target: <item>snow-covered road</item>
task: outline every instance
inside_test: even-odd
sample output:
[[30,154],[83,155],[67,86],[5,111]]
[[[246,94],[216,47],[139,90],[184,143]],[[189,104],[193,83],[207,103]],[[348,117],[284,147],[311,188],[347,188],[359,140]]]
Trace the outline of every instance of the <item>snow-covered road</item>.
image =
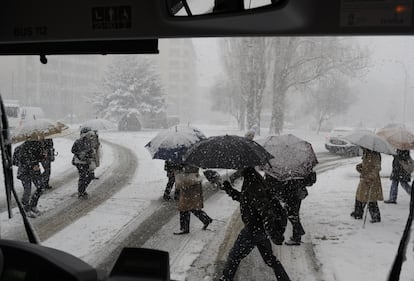
[[[230,248],[240,226],[238,218],[238,204],[226,196],[222,191],[212,192],[205,202],[205,210],[214,220],[208,231],[201,231],[201,223],[193,216],[191,220],[191,234],[183,236],[175,236],[171,233],[179,228],[178,213],[173,203],[165,203],[160,199],[166,183],[163,161],[153,160],[144,146],[156,133],[155,131],[142,131],[137,133],[101,132],[101,139],[108,141],[104,146],[104,164],[96,171],[100,179],[92,184],[92,198],[105,191],[99,189],[99,183],[109,178],[115,187],[124,180],[119,192],[112,192],[99,202],[99,206],[84,211],[81,217],[75,219],[67,226],[48,233],[43,244],[67,251],[93,265],[108,269],[116,258],[117,248],[133,243],[142,246],[170,251],[172,278],[178,280],[212,280]],[[385,280],[398,244],[400,235],[407,216],[408,196],[400,191],[398,205],[389,206],[380,203],[383,220],[381,224],[362,226],[360,221],[351,220],[349,214],[352,209],[358,178],[354,168],[359,158],[340,159],[327,153],[323,147],[323,138],[308,132],[298,131],[296,135],[311,142],[321,163],[318,167],[318,182],[308,190],[310,194],[303,202],[301,213],[306,232],[304,245],[297,247],[275,246],[275,252],[282,261],[293,280]],[[70,197],[76,192],[76,178],[40,197],[40,206],[46,211],[44,217],[56,215],[63,201],[78,199]],[[66,173],[73,173],[70,149],[72,142],[64,139],[56,139],[59,156],[53,166],[52,179],[63,178]],[[241,266],[239,280],[275,280],[267,272],[261,259],[253,253]],[[119,156],[109,143],[113,143],[127,149],[133,160],[138,159],[138,168],[131,165],[127,179],[120,170],[118,178],[109,172],[119,166],[125,156]],[[0,216],[2,238],[14,238],[13,234],[22,230],[18,216],[9,222],[4,211]],[[414,281],[412,244],[403,268],[402,280]],[[390,183],[388,177],[392,158],[383,155],[383,189],[386,197]],[[199,127],[206,135],[231,134],[243,134],[239,131],[223,128]],[[264,268],[256,278],[251,268]],[[242,270],[248,265],[247,274]],[[289,228],[285,236],[290,235]],[[21,188],[18,181],[17,189]]]

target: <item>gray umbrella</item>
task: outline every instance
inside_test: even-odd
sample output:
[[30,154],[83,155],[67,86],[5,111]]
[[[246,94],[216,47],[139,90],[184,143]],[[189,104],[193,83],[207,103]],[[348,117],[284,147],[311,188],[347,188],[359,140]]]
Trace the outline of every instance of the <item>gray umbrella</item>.
[[281,181],[306,177],[308,175],[313,171],[313,167],[318,163],[316,156],[310,143],[291,134],[286,135],[276,136],[270,136],[262,142],[260,142],[267,151],[276,157],[270,160],[271,166],[265,165],[263,169],[266,173]]
[[370,131],[364,130],[356,131],[344,137],[344,138],[348,140],[352,143],[367,149],[381,153],[393,155],[395,154],[395,148],[390,145],[387,140],[381,137]]

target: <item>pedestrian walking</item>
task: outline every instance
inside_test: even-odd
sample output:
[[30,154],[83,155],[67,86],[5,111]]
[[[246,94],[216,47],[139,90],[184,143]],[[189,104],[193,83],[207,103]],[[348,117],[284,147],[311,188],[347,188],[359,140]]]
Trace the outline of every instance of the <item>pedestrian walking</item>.
[[261,175],[251,166],[242,170],[243,183],[241,191],[234,189],[228,180],[223,183],[223,188],[228,195],[234,200],[240,202],[241,218],[244,224],[244,228],[240,232],[227,258],[222,275],[219,280],[224,281],[232,281],[236,273],[238,267],[242,259],[246,257],[255,247],[257,247],[263,259],[268,266],[272,268],[278,281],[289,281],[290,279],[280,262],[273,253],[271,243],[268,237],[270,237],[275,244],[280,245],[285,241],[283,235],[286,225],[286,214],[277,198],[273,198],[269,195],[267,186]]
[[190,231],[190,213],[193,213],[203,224],[203,230],[206,230],[209,225],[213,220],[202,210],[203,206],[202,183],[201,178],[199,174],[199,168],[197,167],[187,165],[183,165],[181,169],[175,172],[176,187],[179,191],[179,197],[178,208],[180,212],[180,232],[174,232],[174,235],[179,235],[188,234]]
[[[41,178],[40,163],[43,158],[43,153],[41,141],[26,141],[22,144],[15,148],[13,156],[13,164],[18,166],[17,177],[22,183],[24,190],[22,198],[22,204],[27,216],[33,218],[37,217],[40,213],[37,207],[39,199],[43,191],[42,179]],[[35,192],[32,195],[32,182],[36,188]]]
[[379,152],[377,152],[363,148],[362,163],[357,164],[356,168],[360,175],[360,181],[357,189],[354,210],[350,215],[356,219],[362,219],[366,204],[368,204],[368,209],[371,216],[371,223],[376,223],[381,221],[381,216],[377,201],[383,200],[383,195],[381,182],[379,173],[381,169],[381,156]]
[[43,158],[41,162],[44,171],[41,175],[41,183],[45,189],[50,189],[52,188],[49,183],[50,179],[51,171],[51,164],[55,159],[55,153],[54,144],[52,139],[46,139],[42,141],[41,141],[43,153]]
[[[171,196],[170,195],[172,191],[173,187],[175,183],[175,172],[180,170],[180,168],[181,164],[172,162],[173,161],[166,160],[164,166],[164,170],[166,171],[168,179],[164,192],[163,197],[164,200],[167,201],[171,200]],[[174,200],[179,200],[179,192],[177,188],[176,188],[174,192]]]
[[73,145],[71,150],[74,155],[72,160],[72,164],[75,165],[78,170],[79,174],[78,187],[78,197],[81,199],[88,199],[88,194],[86,191],[87,186],[89,185],[93,178],[93,169],[95,168],[93,164],[94,158],[94,148],[91,139],[95,133],[88,127],[83,127],[80,132],[80,138],[75,141]]
[[409,183],[411,180],[411,174],[413,171],[413,160],[410,155],[410,150],[401,150],[397,149],[397,155],[393,156],[392,168],[392,172],[390,176],[391,182],[392,180],[389,195],[389,199],[384,201],[384,203],[391,204],[397,204],[398,188],[399,183],[407,193],[411,195],[411,187]]
[[270,188],[270,190],[274,196],[276,196],[280,201],[284,203],[284,207],[286,211],[290,222],[292,226],[292,235],[288,241],[284,243],[289,246],[302,244],[301,237],[306,233],[301,223],[300,216],[300,209],[302,200],[308,196],[307,186],[312,186],[316,181],[316,174],[317,173],[313,172],[304,178],[292,179],[284,181],[279,181],[275,178],[269,175],[270,174],[265,174],[265,181]]

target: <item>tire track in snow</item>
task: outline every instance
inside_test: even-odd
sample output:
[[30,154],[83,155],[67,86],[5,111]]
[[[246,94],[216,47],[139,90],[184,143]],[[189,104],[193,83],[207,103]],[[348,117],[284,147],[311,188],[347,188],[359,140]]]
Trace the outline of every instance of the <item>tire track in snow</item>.
[[[111,197],[124,186],[130,182],[138,166],[138,161],[133,152],[129,149],[119,145],[103,140],[101,142],[110,146],[114,151],[115,158],[110,170],[103,174],[92,190],[88,186],[89,199],[85,200],[81,200],[77,198],[77,191],[73,196],[62,202],[54,209],[46,212],[31,221],[34,226],[41,241],[46,239],[86,214],[104,202]],[[74,177],[68,182],[62,182],[65,184],[72,184],[76,187],[78,182],[77,171]],[[26,233],[15,233],[14,239],[21,240],[26,240]]]
[[[177,204],[174,202],[169,202],[167,203],[161,203],[158,208],[141,223],[139,225],[137,228],[130,232],[128,236],[121,241],[116,241],[117,245],[116,249],[111,252],[111,254],[106,257],[102,258],[97,267],[98,268],[106,272],[109,272],[113,265],[114,261],[113,257],[118,256],[121,251],[123,247],[141,247],[156,233],[165,225],[175,216],[177,215]],[[218,189],[211,187],[210,183],[203,183],[203,196],[205,201],[215,193]]]

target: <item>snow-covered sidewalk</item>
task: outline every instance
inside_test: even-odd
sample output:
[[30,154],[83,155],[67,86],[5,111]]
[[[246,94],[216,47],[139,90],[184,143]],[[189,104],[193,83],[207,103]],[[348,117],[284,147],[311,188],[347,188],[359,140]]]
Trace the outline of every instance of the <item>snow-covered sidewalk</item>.
[[[309,196],[303,202],[301,209],[302,220],[307,233],[306,239],[312,243],[325,280],[349,281],[378,280],[386,280],[392,265],[408,215],[409,197],[404,190],[400,188],[397,205],[389,205],[379,202],[382,219],[381,223],[371,224],[369,214],[364,228],[362,220],[355,220],[349,216],[354,207],[355,193],[359,180],[359,176],[353,163],[325,173],[319,176],[316,184],[309,188]],[[410,281],[414,280],[414,256],[412,237],[407,252],[407,260],[403,265],[401,280]],[[389,175],[391,170],[392,157],[382,155],[382,183],[384,196],[387,200],[391,181],[384,175]]]

